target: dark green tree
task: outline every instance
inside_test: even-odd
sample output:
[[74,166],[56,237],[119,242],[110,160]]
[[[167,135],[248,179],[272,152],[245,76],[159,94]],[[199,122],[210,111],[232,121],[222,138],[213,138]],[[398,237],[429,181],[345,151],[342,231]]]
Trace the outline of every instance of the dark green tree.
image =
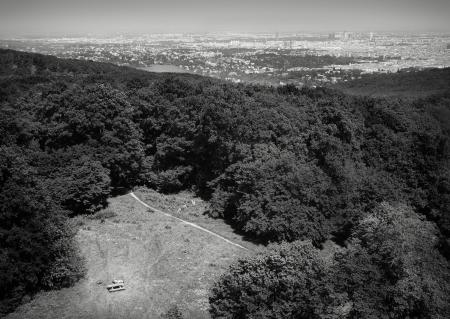
[[276,318],[281,319],[296,318],[321,318],[333,308],[334,299],[330,298],[330,291],[322,280],[326,275],[326,265],[319,256],[318,252],[309,242],[295,242],[288,244],[274,245],[267,251],[256,256],[241,260],[231,266],[228,272],[222,276],[212,289],[210,299],[210,312],[213,318]]
[[334,284],[336,291],[347,295],[352,305],[349,318],[447,318],[450,314],[450,272],[447,262],[440,254],[437,248],[439,237],[438,231],[434,225],[412,211],[410,207],[399,205],[393,206],[386,204],[382,204],[363,220],[355,230],[350,241],[348,249],[336,255],[335,262],[329,277]]

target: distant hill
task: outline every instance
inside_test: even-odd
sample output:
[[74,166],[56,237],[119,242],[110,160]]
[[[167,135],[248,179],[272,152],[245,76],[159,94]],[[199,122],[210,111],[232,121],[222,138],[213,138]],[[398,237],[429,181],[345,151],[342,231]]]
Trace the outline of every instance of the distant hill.
[[26,90],[40,83],[48,83],[53,81],[66,82],[66,81],[86,84],[89,83],[107,83],[116,87],[129,88],[146,86],[155,81],[170,78],[176,75],[179,78],[186,78],[191,80],[205,78],[198,75],[178,73],[155,73],[124,66],[120,66],[110,63],[70,59],[63,59],[48,55],[18,51],[7,49],[0,49],[0,101],[5,100],[10,100],[15,97],[18,91]]
[[416,70],[408,70],[387,74],[367,74],[362,76],[362,78],[347,82],[343,82],[333,85],[333,87],[348,94],[355,95],[376,96],[374,97],[396,96],[418,98],[436,94],[446,93],[450,91],[450,68],[444,68],[442,69],[428,69],[420,71]]
[[[87,75],[91,76],[101,74],[107,74],[111,76],[115,76],[128,77],[141,75],[147,78],[164,78],[164,74],[153,73],[125,66],[120,66],[110,63],[71,59],[63,59],[48,55],[11,50],[12,49],[0,49],[0,77],[11,76],[43,76],[51,74],[56,75],[68,74],[71,75]],[[175,72],[179,74],[181,72]]]

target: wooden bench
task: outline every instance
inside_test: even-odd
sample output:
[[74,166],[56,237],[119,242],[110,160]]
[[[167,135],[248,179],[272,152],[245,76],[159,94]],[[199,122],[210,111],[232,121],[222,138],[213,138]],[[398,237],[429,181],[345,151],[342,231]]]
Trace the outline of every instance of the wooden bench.
[[118,291],[125,290],[124,285],[123,287],[123,283],[119,283],[121,284],[113,284],[109,285],[106,287],[109,292],[114,292]]

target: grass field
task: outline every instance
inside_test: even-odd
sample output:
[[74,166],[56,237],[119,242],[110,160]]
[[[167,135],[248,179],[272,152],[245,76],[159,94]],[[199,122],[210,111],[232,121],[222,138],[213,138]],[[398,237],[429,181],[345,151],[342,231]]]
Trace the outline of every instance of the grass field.
[[[177,305],[188,318],[208,318],[208,291],[213,283],[227,268],[230,263],[258,249],[255,245],[244,240],[222,221],[205,217],[203,213],[208,205],[188,192],[175,195],[164,195],[145,189],[137,189],[135,194],[151,206],[195,223],[224,237],[248,248],[250,251],[243,250],[207,233],[156,212],[152,212],[128,195],[111,198],[105,215],[110,217],[102,219],[100,213],[98,218],[78,217],[75,221],[80,228],[77,237],[82,254],[86,260],[87,275],[73,287],[60,290],[40,293],[6,318],[128,318],[158,318],[173,305]],[[126,290],[108,294],[106,286],[114,279],[124,279]]]

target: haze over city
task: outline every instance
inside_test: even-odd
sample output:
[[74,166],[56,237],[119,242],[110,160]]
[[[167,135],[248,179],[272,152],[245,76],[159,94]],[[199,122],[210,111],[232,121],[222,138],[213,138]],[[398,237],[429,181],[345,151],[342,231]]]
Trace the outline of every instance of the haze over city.
[[231,0],[227,1],[209,0],[146,0],[37,0],[33,1],[21,0],[1,0],[0,5],[0,36],[41,35],[70,35],[128,33],[247,32],[328,32],[337,30],[358,31],[449,31],[450,11],[450,1],[444,0],[421,1],[417,0],[380,1],[364,0],[342,0],[338,1],[322,0],[283,0],[279,1],[257,0]]

